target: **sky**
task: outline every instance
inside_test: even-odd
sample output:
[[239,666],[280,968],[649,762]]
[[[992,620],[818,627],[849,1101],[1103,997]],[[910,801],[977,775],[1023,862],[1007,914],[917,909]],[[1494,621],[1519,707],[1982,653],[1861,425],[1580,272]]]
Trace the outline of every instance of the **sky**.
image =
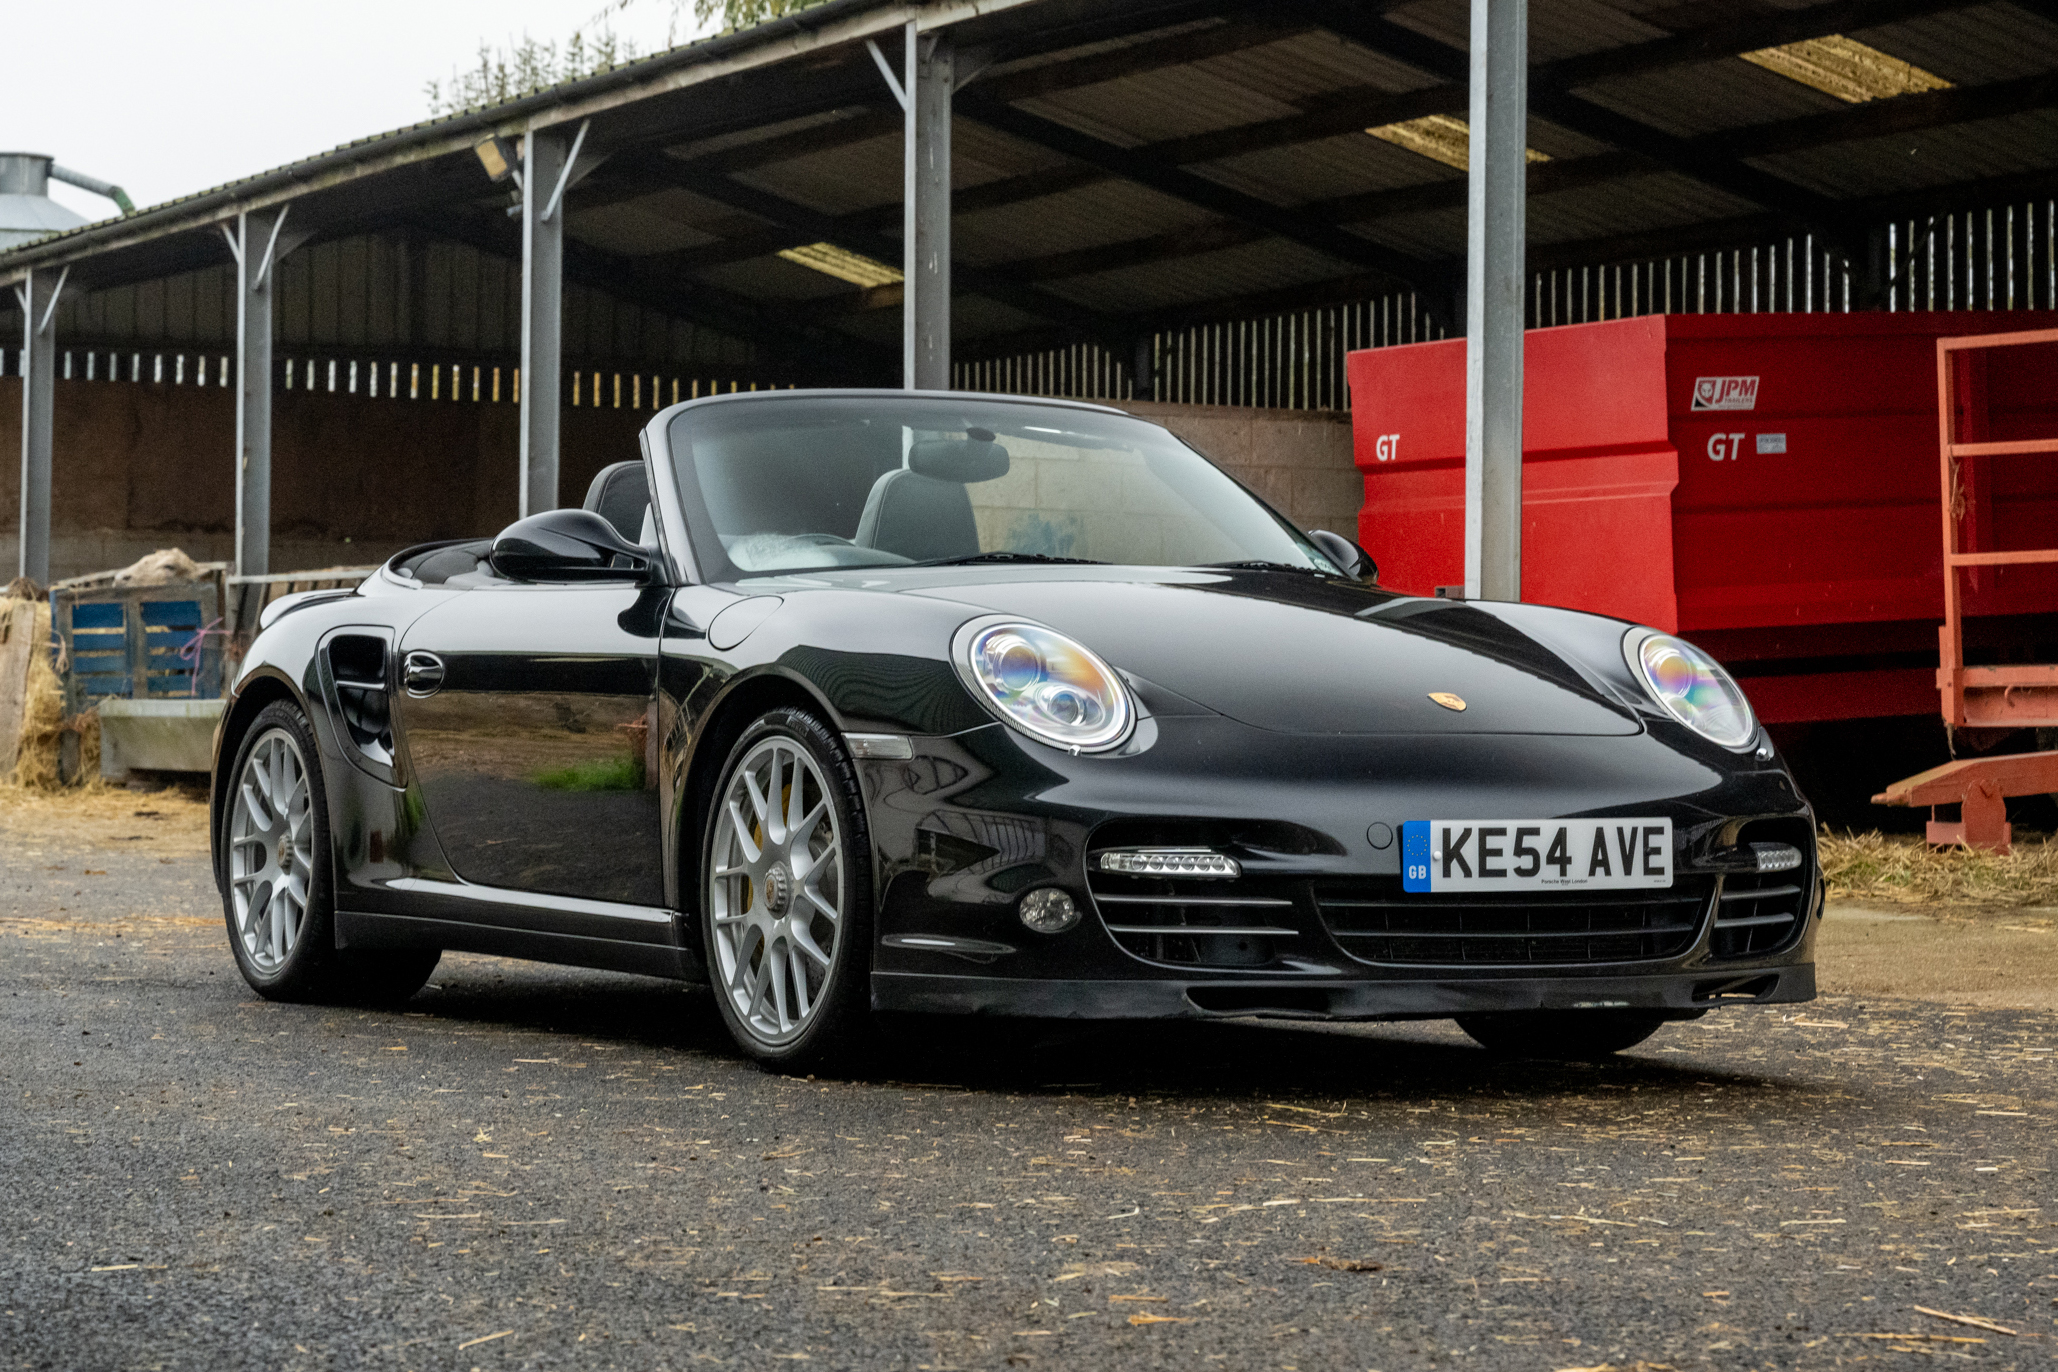
[[[474,62],[481,41],[500,46],[523,34],[558,43],[591,23],[609,0],[354,0],[346,6],[301,0],[47,0],[8,6],[7,47],[15,56],[0,84],[0,150],[48,153],[61,165],[119,184],[139,208],[209,188],[430,116],[423,84]],[[631,0],[609,19],[616,33],[647,51],[694,36],[690,2],[675,15],[671,0]],[[110,201],[54,182],[51,197],[93,221],[115,213]]]

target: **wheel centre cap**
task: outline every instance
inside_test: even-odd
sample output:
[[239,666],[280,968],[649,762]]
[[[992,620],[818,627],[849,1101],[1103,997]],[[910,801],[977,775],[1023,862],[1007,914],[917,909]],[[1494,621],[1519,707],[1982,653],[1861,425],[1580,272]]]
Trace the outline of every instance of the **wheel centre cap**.
[[766,871],[763,881],[763,898],[768,912],[775,915],[783,914],[790,900],[792,889],[792,878],[789,868],[782,862],[776,862]]
[[278,839],[275,845],[275,859],[277,864],[282,870],[289,866],[290,840],[290,834],[282,834]]

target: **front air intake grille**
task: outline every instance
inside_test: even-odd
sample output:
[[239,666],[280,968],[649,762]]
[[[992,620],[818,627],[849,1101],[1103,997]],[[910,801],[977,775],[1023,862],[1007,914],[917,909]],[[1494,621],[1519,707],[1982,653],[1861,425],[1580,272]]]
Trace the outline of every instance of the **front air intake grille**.
[[1356,960],[1373,964],[1454,966],[1624,963],[1677,957],[1692,948],[1708,903],[1709,883],[1702,877],[1664,891],[1600,893],[1573,897],[1405,895],[1396,882],[1318,886],[1317,905],[1330,932]]
[[1770,953],[1784,947],[1798,931],[1805,906],[1804,869],[1772,874],[1733,874],[1724,878],[1711,937],[1711,955],[1717,959],[1741,958]]
[[1295,921],[1295,904],[1287,888],[1247,881],[1141,878],[1089,870],[1089,888],[1106,929],[1127,952],[1154,962],[1189,966],[1257,968],[1273,967],[1301,933]]

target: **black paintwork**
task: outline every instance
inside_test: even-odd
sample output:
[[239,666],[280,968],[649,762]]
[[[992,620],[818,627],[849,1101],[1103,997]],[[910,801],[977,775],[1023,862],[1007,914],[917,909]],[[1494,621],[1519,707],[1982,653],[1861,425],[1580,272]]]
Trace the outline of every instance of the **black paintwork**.
[[[403,552],[350,597],[316,596],[283,608],[251,646],[217,741],[215,824],[241,731],[269,699],[296,698],[315,721],[332,819],[339,939],[353,946],[442,946],[694,979],[700,809],[738,729],[772,705],[804,703],[841,731],[908,736],[912,760],[860,759],[878,889],[872,1003],[886,1009],[1096,1016],[1250,1013],[1399,1017],[1602,1002],[1693,1012],[1726,998],[1792,1002],[1813,996],[1812,945],[1821,899],[1810,810],[1767,740],[1743,754],[1704,741],[1651,704],[1622,661],[1622,622],[1543,606],[1413,599],[1339,577],[1275,570],[994,564],[856,569],[717,585],[697,583],[664,444],[675,407],[644,431],[663,545],[649,568],[621,566],[616,580],[532,585],[448,572],[489,558],[486,543]],[[1485,965],[1364,961],[1323,912],[1327,899],[1380,903],[1399,892],[1399,823],[1411,817],[1669,815],[1682,890],[1699,894],[1697,932],[1664,956]],[[958,626],[993,612],[1030,617],[1082,640],[1126,676],[1142,709],[1134,736],[1112,754],[1074,756],[1001,725],[965,688],[948,654]],[[1238,950],[1222,939],[1171,957],[1110,933],[1086,874],[1096,844],[1204,842],[1235,854],[1283,933]],[[1770,952],[1718,947],[1711,911],[1753,879],[1735,874],[1737,843],[1771,836],[1804,848],[1798,929]],[[1021,891],[1062,886],[1087,912],[1065,935],[1031,933],[1013,912]],[[1430,702],[1429,690],[1459,692],[1471,705],[1460,715]],[[391,718],[377,718],[378,692],[349,688],[381,672]],[[774,396],[693,403],[778,404]]]

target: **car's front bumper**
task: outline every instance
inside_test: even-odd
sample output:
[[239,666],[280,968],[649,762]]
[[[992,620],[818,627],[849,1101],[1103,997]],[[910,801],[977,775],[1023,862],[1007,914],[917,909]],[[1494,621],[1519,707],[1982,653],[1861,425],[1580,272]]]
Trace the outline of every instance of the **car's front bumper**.
[[[1640,1008],[1688,1014],[1726,1003],[1789,1003],[1814,997],[1813,942],[1822,903],[1808,810],[1783,768],[1693,755],[1652,736],[1300,737],[1212,718],[1159,720],[1150,748],[1123,757],[1079,758],[1029,743],[997,726],[947,738],[916,739],[913,760],[861,762],[876,869],[877,930],[871,1001],[878,1010],[1090,1018],[1147,1018],[1266,1014],[1345,1019],[1403,1018],[1556,1008]],[[1376,847],[1367,828],[1419,817],[1662,815],[1674,821],[1679,900],[1694,892],[1693,931],[1634,954],[1620,941],[1508,942],[1518,956],[1481,962],[1478,943],[1438,962],[1419,938],[1404,958],[1367,951],[1385,945],[1342,931],[1326,902],[1337,893],[1398,893],[1398,838]],[[1184,956],[1148,955],[1152,945],[1120,932],[1097,899],[1087,857],[1110,833],[1160,827],[1167,836],[1270,825],[1303,837],[1304,852],[1244,851],[1245,877],[1273,896],[1267,921],[1293,933],[1268,940],[1270,958],[1232,966],[1190,950],[1213,943],[1203,929]],[[1736,880],[1709,865],[1745,824],[1769,821],[1806,849],[1793,929],[1760,950],[1739,954],[1718,923]],[[1031,932],[1016,915],[1022,894],[1044,886],[1067,890],[1082,909],[1079,925],[1058,936]],[[1390,905],[1415,921],[1435,903],[1410,897]],[[1584,948],[1585,953],[1542,961],[1552,948]]]

